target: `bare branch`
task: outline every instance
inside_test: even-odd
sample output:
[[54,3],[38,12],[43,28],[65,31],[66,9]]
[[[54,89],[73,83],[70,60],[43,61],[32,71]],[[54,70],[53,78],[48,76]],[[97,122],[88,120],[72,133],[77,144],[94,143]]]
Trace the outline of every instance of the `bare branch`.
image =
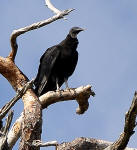
[[[14,62],[16,55],[18,47],[17,42],[17,37],[20,36],[20,35],[32,30],[37,29],[64,17],[64,16],[69,14],[74,9],[70,9],[68,10],[62,11],[62,12],[46,20],[38,22],[23,28],[16,30],[13,31],[11,35],[10,41],[12,50],[7,58],[0,57],[0,73],[7,79],[14,89],[16,91],[18,91],[18,89],[21,89],[28,80],[28,79],[23,73],[15,64]],[[22,97],[22,98],[24,105],[24,113],[22,125],[21,140],[19,148],[21,150],[33,149],[32,147],[32,146],[25,144],[30,142],[30,144],[33,140],[37,140],[41,139],[42,115],[42,110],[41,106],[37,97],[33,91],[33,89],[30,89],[26,91],[26,92]],[[7,108],[5,107],[3,108],[8,110],[11,106]],[[34,149],[37,150],[40,148],[35,147]],[[20,125],[19,127],[19,132],[20,130]],[[17,137],[18,138],[13,138],[15,139],[19,138]],[[17,127],[17,125],[14,126]]]
[[58,144],[58,142],[56,141],[45,142],[45,143],[39,140],[34,140],[32,144],[33,146],[38,147],[44,147],[53,146],[57,146]]
[[86,85],[88,86],[82,86],[78,88],[74,89],[71,89],[59,91],[53,92],[55,91],[49,92],[48,92],[40,97],[39,98],[43,108],[45,108],[52,104],[56,103],[56,102],[72,100],[76,99],[79,105],[79,106],[76,111],[77,114],[82,114],[87,110],[89,105],[88,100],[88,99],[90,96],[90,95],[94,96],[95,94],[91,89],[91,85]]
[[[22,129],[21,127],[22,132],[21,140],[20,149],[24,149],[26,150],[30,148],[29,146],[22,142],[25,140],[26,142],[31,140],[33,140],[31,141],[40,139],[41,135],[42,119],[42,115],[40,102],[38,100],[37,96],[34,94],[33,89],[28,89],[24,95],[23,94],[22,99],[24,103],[24,118],[22,124]],[[4,58],[0,57],[0,73],[7,79],[14,89],[16,91],[18,91],[24,87],[24,86],[28,81],[28,79],[23,73],[15,64],[10,58]],[[37,149],[39,148],[34,148]]]
[[45,0],[46,6],[52,11],[54,12],[52,13],[59,14],[62,12],[60,10],[56,8],[51,4],[50,0]]
[[[77,138],[71,142],[65,142],[61,144],[58,145],[57,150],[102,150],[112,144],[112,142],[110,142],[102,140],[90,138],[80,137],[81,138]],[[125,148],[125,150],[137,150],[137,149],[131,148]]]
[[6,119],[6,124],[4,128],[3,132],[1,132],[0,139],[0,150],[5,150],[9,148],[7,141],[7,137],[8,131],[10,127],[12,121],[13,115],[13,111],[10,111],[7,118]]
[[15,97],[3,107],[0,111],[0,120],[3,119],[8,112],[11,108],[12,107],[13,107],[16,102],[24,95],[29,88],[31,88],[34,81],[34,79],[30,81],[25,84],[23,88],[19,91],[17,93]]
[[[20,35],[32,30],[37,29],[55,21],[64,17],[64,16],[69,14],[74,9],[71,9],[63,11],[61,13],[54,16],[46,20],[38,22],[26,27],[16,30],[15,29],[11,35],[10,41],[12,50],[7,58],[0,57],[0,72],[10,83],[15,90],[16,91],[18,91],[18,89],[21,89],[28,80],[28,79],[23,73],[15,64],[14,62],[16,55],[18,47],[17,42],[17,37]],[[39,140],[41,137],[42,117],[41,106],[37,97],[34,93],[32,89],[30,89],[26,91],[27,92],[23,95],[22,99],[24,103],[24,118],[22,124],[21,140],[19,148],[20,150],[25,149],[27,149],[26,150],[31,148],[32,147],[26,144],[27,142],[31,142],[34,140]],[[18,137],[16,138],[12,138],[14,139],[13,142],[14,143],[16,139],[18,139]],[[35,147],[34,149],[40,149]],[[16,124],[15,127],[18,127]],[[20,125],[19,128],[20,130]],[[12,144],[12,139],[11,142]]]
[[[91,86],[89,85],[86,86],[84,86],[74,89],[67,90],[58,92],[59,91],[51,91],[45,94],[40,97],[39,96],[40,104],[41,102],[43,108],[48,107],[48,106],[57,102],[72,100],[77,99],[77,101],[79,104],[79,109],[78,107],[79,112],[76,112],[80,114],[85,112],[86,111],[88,107],[84,107],[89,105],[86,104],[88,103],[88,99],[90,95],[94,96],[96,94],[91,90]],[[8,135],[8,141],[7,139],[10,148],[12,148],[20,136],[21,126],[22,121],[23,123],[23,113],[22,113],[19,119],[18,118],[12,127]],[[83,106],[80,105],[84,104],[83,105]],[[83,99],[83,103],[82,101]]]
[[123,150],[127,145],[131,136],[134,134],[134,128],[136,127],[136,123],[137,109],[137,92],[135,92],[132,103],[128,111],[125,116],[125,121],[124,132],[120,135],[119,139],[115,142],[109,147],[104,150]]
[[13,115],[13,111],[10,111],[7,118],[6,119],[6,124],[4,128],[3,133],[6,135],[10,127],[12,121]]
[[[54,13],[57,14],[61,14],[62,12],[62,11],[56,8],[51,4],[50,0],[45,0],[45,3],[48,8]],[[63,17],[65,21],[66,19],[67,21],[67,18]],[[72,10],[74,10],[73,8]]]
[[10,149],[12,149],[12,148],[15,144],[18,139],[19,139],[21,131],[21,127],[23,120],[23,113],[21,113],[21,115],[16,121],[11,128],[7,136],[7,142]]
[[15,59],[15,58],[17,51],[18,47],[17,42],[17,40],[16,40],[18,36],[27,32],[33,30],[37,29],[51,23],[59,19],[63,18],[63,16],[65,16],[69,14],[70,12],[74,10],[75,9],[67,9],[69,10],[61,11],[63,12],[56,14],[58,15],[55,15],[52,17],[46,20],[41,21],[25,27],[17,30],[14,30],[11,35],[10,41],[12,50],[9,55],[8,58],[10,58],[13,62]]

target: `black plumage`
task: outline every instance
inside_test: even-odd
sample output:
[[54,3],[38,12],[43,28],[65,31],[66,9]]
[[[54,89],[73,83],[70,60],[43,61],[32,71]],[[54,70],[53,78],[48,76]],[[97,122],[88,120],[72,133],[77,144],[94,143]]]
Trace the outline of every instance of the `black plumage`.
[[73,27],[70,31],[66,38],[60,43],[47,49],[40,59],[40,63],[37,76],[34,82],[36,89],[35,87],[35,92],[37,96],[39,96],[49,91],[59,89],[64,82],[66,83],[66,87],[68,88],[68,84],[67,83],[68,77],[70,77],[73,73],[75,69],[78,59],[78,52],[76,51],[78,44],[77,34],[81,31],[83,31],[83,29],[78,27]]

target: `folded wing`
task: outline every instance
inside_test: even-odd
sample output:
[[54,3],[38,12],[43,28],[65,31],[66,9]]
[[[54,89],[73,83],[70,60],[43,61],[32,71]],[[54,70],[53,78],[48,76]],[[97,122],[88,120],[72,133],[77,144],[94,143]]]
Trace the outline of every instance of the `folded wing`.
[[45,87],[50,75],[53,68],[55,64],[58,57],[59,57],[60,51],[57,46],[53,46],[53,47],[47,49],[45,53],[42,56],[40,60],[40,63],[37,76],[34,82],[35,86],[36,86],[35,91],[35,93],[39,96],[40,96],[44,88]]

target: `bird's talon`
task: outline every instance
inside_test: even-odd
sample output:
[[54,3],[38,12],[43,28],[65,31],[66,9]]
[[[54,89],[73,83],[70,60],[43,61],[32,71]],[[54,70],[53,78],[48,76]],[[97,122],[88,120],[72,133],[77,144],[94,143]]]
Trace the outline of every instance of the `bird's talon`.
[[60,89],[56,89],[56,92],[60,92],[61,90]]

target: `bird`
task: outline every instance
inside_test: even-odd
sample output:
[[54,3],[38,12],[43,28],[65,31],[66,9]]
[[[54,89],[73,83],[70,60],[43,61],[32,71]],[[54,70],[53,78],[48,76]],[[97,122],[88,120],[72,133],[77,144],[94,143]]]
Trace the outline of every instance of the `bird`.
[[78,54],[77,47],[79,43],[77,37],[78,34],[82,31],[84,31],[84,29],[79,27],[72,27],[64,40],[58,44],[51,47],[47,49],[40,59],[40,64],[39,66],[37,75],[34,81],[35,88],[34,91],[37,96],[40,96],[48,92],[48,91],[52,91],[56,90],[59,91],[61,86],[65,81],[66,87],[66,89],[69,89],[68,83],[68,79],[73,73],[76,67],[78,60]]

